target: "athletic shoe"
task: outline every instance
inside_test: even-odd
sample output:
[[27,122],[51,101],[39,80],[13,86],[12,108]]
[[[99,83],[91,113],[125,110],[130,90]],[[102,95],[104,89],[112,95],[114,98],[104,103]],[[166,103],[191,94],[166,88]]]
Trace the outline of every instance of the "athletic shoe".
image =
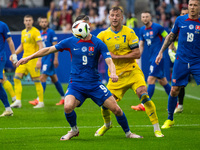
[[163,126],[160,128],[165,129],[167,129],[171,127],[173,124],[174,126],[174,120],[172,121],[168,119],[168,120],[165,121]]
[[144,137],[133,133],[131,133],[127,136],[125,137],[130,138],[142,138]]
[[20,100],[17,100],[13,102],[10,106],[12,108],[21,108],[22,105]]
[[57,105],[63,105],[64,103],[64,99],[62,99],[57,103],[55,104]]
[[9,116],[13,116],[13,111],[11,110],[12,111],[7,111],[5,110],[0,116],[1,117]]
[[105,125],[104,125],[96,131],[95,136],[103,136],[105,132],[111,128],[112,128],[112,123],[109,127],[105,127]]
[[29,103],[35,106],[40,102],[36,99],[32,101],[29,101]]
[[137,111],[145,111],[145,107],[141,104],[140,104],[136,106],[131,106],[131,108]]
[[164,136],[161,131],[157,130],[155,132],[155,136],[158,137],[164,137]]
[[175,113],[182,113],[183,112],[183,108],[179,108],[177,107],[174,112]]
[[44,103],[42,102],[40,102],[35,106],[32,108],[40,108],[44,107]]
[[74,137],[79,136],[79,130],[75,131],[71,131],[73,130],[69,131],[68,132],[68,133],[60,138],[60,140],[69,140]]

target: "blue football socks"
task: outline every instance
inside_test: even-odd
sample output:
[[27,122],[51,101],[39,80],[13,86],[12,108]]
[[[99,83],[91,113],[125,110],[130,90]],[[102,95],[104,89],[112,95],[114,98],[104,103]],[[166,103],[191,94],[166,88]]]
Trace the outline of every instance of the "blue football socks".
[[168,83],[164,86],[163,86],[165,90],[165,91],[167,94],[168,96],[170,94],[171,88],[170,84]]
[[168,119],[173,120],[173,117],[174,111],[176,107],[178,98],[177,97],[173,97],[170,95],[169,94],[168,101]]
[[130,131],[130,130],[127,119],[124,113],[123,114],[122,116],[116,116],[116,118],[118,122],[122,128],[125,133]]
[[58,81],[55,83],[54,84],[57,90],[61,96],[64,96],[64,91],[60,82]]
[[147,91],[150,98],[150,100],[152,96],[153,96],[155,88],[155,84],[149,84],[148,87]]
[[67,120],[71,127],[73,127],[77,125],[76,119],[77,117],[75,111],[74,110],[70,113],[65,113],[65,116]]

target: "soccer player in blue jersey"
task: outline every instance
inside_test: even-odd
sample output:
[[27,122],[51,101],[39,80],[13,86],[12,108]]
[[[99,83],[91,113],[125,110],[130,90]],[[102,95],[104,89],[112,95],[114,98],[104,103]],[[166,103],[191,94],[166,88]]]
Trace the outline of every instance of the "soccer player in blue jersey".
[[177,18],[171,32],[170,33],[166,38],[162,47],[156,59],[156,63],[159,64],[163,56],[163,53],[167,48],[175,39],[177,35],[179,36],[178,41],[178,47],[172,73],[172,86],[170,94],[168,98],[168,119],[163,123],[165,124],[161,127],[164,129],[170,128],[174,124],[174,120],[173,116],[175,108],[177,104],[177,97],[179,93],[181,88],[187,86],[188,82],[188,78],[190,74],[192,74],[198,86],[200,83],[200,41],[200,20],[199,16],[200,8],[200,0],[189,0],[188,6],[189,14],[182,16],[177,17]]
[[[97,66],[98,66],[98,60],[101,53],[106,62],[111,73],[110,76],[113,82],[117,82],[118,78],[116,74],[116,70],[110,54],[107,47],[101,40],[94,36],[89,33],[86,38],[80,39],[74,36],[63,40],[54,46],[48,47],[42,49],[30,56],[21,59],[17,64],[18,65],[27,63],[30,60],[35,58],[40,57],[56,52],[65,50],[70,52],[72,64],[71,65],[71,72],[69,85],[66,94],[64,106],[66,119],[69,123],[71,127],[71,131],[69,131],[66,135],[62,136],[60,140],[70,140],[71,138],[79,135],[79,130],[77,127],[76,117],[77,118],[76,114],[74,110],[76,107],[80,107],[82,105],[86,98],[91,98],[96,104],[100,106],[102,105],[110,109],[115,115],[118,122],[123,129],[125,133],[127,138],[142,138],[141,136],[131,133],[125,114],[123,112],[116,102],[110,91],[99,81],[100,79]],[[89,20],[89,17],[82,15],[84,16],[80,16],[75,20]]]
[[[183,104],[185,93],[185,87],[182,87],[180,90],[178,97],[178,105],[175,110],[174,113],[182,113],[183,111]],[[178,45],[178,37],[177,37],[174,43],[174,49],[170,49],[169,47],[168,52],[168,53],[170,57],[172,63],[174,63],[175,59],[175,54],[177,53],[175,53],[177,49]],[[188,9],[189,8],[183,7],[181,10],[180,16],[182,16],[188,14]]]
[[[156,23],[152,22],[152,20],[150,12],[146,11],[145,11],[141,13],[141,21],[142,21],[144,25],[140,30],[140,45],[139,43],[140,52],[142,53],[144,49],[144,45],[146,44],[146,49],[144,50],[148,51],[149,57],[150,58],[146,58],[147,62],[149,59],[150,63],[150,66],[148,80],[147,78],[148,87],[147,91],[149,95],[150,99],[153,95],[155,90],[155,83],[157,79],[159,82],[164,88],[167,94],[168,95],[169,95],[171,87],[166,78],[164,70],[164,59],[162,59],[158,66],[155,62],[156,57],[158,54],[162,46],[164,39],[168,34],[162,26]],[[135,110],[145,110],[144,106],[141,104],[135,106],[130,107]]]
[[[63,105],[64,103],[64,92],[61,84],[58,80],[58,78],[56,74],[55,68],[58,67],[58,53],[53,53],[48,55],[42,58],[42,69],[40,77],[40,81],[41,81],[43,87],[43,91],[45,92],[46,86],[46,81],[49,75],[51,79],[51,80],[54,84],[57,90],[61,96],[61,98],[60,102],[55,105]],[[40,32],[42,39],[44,48],[45,47],[49,47],[57,44],[57,37],[55,33],[52,29],[48,28],[48,21],[46,17],[41,17],[39,23],[42,29]],[[39,99],[38,98],[33,101],[29,101],[29,103],[33,105],[37,105],[39,103]]]
[[10,35],[11,34],[8,27],[4,22],[0,21],[0,98],[3,104],[4,104],[5,110],[0,116],[1,117],[8,116],[12,116],[13,114],[13,112],[8,101],[7,95],[4,89],[2,84],[3,82],[3,70],[5,66],[7,58],[6,57],[6,53],[5,44],[6,40],[8,44],[11,52],[12,53],[11,57],[11,61],[15,64],[17,61],[17,55],[15,53],[15,49],[13,41]]

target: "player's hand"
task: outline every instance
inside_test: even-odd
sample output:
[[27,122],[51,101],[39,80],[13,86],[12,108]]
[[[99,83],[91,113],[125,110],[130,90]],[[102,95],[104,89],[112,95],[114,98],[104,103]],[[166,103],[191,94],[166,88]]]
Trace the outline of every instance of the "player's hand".
[[26,58],[22,58],[16,63],[16,67],[18,67],[20,65],[26,64],[29,60],[29,58],[27,56]]
[[118,80],[118,76],[115,74],[111,74],[110,77],[112,80],[112,82],[117,82]]
[[54,59],[54,63],[53,61],[54,65],[54,67],[57,68],[59,64],[58,59]]
[[9,59],[10,59],[10,60],[14,65],[18,62],[17,55],[16,54],[12,54]]
[[118,57],[118,55],[116,55],[111,52],[110,53],[110,54],[112,58],[113,59],[117,59]]
[[158,66],[163,56],[163,54],[161,53],[159,53],[156,58],[155,62]]
[[169,49],[168,52],[171,62],[174,63],[175,59],[175,54],[177,54],[173,51],[175,50]]

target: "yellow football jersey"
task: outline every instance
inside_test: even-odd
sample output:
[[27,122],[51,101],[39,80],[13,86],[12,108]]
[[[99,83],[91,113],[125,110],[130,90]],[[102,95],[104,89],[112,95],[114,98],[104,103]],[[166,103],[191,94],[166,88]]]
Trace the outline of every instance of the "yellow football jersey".
[[[139,41],[134,31],[126,26],[122,26],[122,28],[120,31],[116,32],[112,31],[112,30],[110,27],[106,30],[99,33],[97,37],[103,41],[107,46],[109,51],[116,55],[125,55],[133,51],[131,50],[133,49],[140,46],[139,45],[138,43]],[[126,71],[130,71],[134,69],[135,67],[139,67],[136,62],[135,59],[113,59],[116,69],[116,73],[117,75],[121,75],[125,73]]]
[[26,57],[34,53],[39,50],[39,46],[38,46],[37,42],[42,40],[40,33],[38,29],[34,27],[32,27],[31,30],[27,31],[26,29],[22,30],[21,35],[21,44],[22,42],[24,52],[23,57]]

